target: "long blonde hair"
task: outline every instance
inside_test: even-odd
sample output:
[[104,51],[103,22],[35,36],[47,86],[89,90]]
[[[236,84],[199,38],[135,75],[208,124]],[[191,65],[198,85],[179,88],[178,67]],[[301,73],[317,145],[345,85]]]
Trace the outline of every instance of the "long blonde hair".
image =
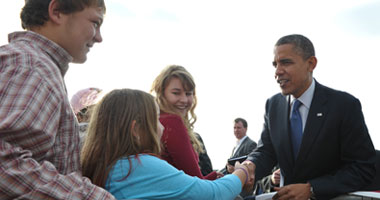
[[[128,156],[143,153],[154,154],[159,155],[160,149],[160,144],[159,137],[157,133],[157,125],[158,121],[157,110],[153,96],[143,91],[128,89],[120,89],[112,91],[108,94],[97,104],[91,117],[87,137],[81,152],[81,164],[83,175],[90,178],[93,183],[99,186],[104,187],[106,183],[107,176],[117,160],[125,157],[131,162]],[[126,177],[127,178],[131,171],[131,167]],[[136,123],[132,131],[134,120]],[[134,130],[137,135],[132,133]]]
[[[151,92],[154,92],[156,95],[156,100],[162,112],[170,113],[175,114],[181,117],[187,129],[192,145],[196,152],[201,153],[203,152],[203,148],[201,144],[193,132],[194,124],[196,122],[197,118],[194,112],[194,110],[197,104],[196,89],[195,90],[196,85],[192,76],[184,67],[176,65],[169,65],[161,71],[161,73],[157,76],[152,85]],[[193,104],[190,108],[188,113],[184,116],[174,109],[173,105],[170,104],[166,99],[164,93],[166,88],[173,77],[178,78],[181,82],[183,86],[186,91],[193,91]],[[190,117],[188,116],[190,112]]]

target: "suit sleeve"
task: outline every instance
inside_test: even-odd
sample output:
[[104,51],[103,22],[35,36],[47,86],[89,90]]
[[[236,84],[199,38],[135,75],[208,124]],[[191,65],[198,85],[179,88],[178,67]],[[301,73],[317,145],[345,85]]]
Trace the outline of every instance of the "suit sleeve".
[[268,125],[269,115],[269,110],[268,112],[270,101],[269,103],[269,99],[266,103],[266,111],[264,117],[264,124],[260,139],[255,150],[251,153],[249,154],[247,159],[251,161],[256,165],[255,177],[258,181],[259,180],[268,175],[273,168],[277,162],[277,160],[274,148],[271,139]]
[[181,118],[173,115],[169,117],[165,117],[165,119],[161,119],[161,123],[163,124],[165,128],[163,137],[165,146],[173,161],[172,165],[176,167],[177,169],[182,170],[187,174],[192,176],[196,176],[203,179],[208,179],[212,180],[216,178],[216,172],[209,173],[205,178],[201,173],[198,163],[198,154],[194,150],[192,145],[186,128]]

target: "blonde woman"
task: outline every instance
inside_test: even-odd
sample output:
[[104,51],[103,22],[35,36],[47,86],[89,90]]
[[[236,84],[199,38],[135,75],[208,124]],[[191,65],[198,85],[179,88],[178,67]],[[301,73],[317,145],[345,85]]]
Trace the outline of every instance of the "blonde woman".
[[203,152],[202,146],[193,131],[193,127],[196,120],[196,116],[194,112],[197,102],[195,87],[195,83],[192,76],[183,66],[171,65],[162,70],[162,71],[156,78],[153,83],[151,91],[156,94],[156,99],[161,111],[160,118],[160,123],[165,127],[161,140],[163,147],[161,154],[162,158],[175,167],[180,170],[183,170],[186,174],[204,179],[215,180],[219,174],[212,172],[205,176],[202,175],[198,163],[199,159],[198,154]]
[[118,199],[196,199],[219,200],[235,199],[248,179],[248,171],[247,166],[236,163],[234,172],[214,181],[204,180],[186,174],[159,158],[160,146],[160,138],[163,128],[158,120],[159,110],[152,95],[138,90],[123,89],[110,92],[96,106],[91,119],[87,137],[81,155],[81,162],[83,175],[89,177],[93,183],[106,189]]

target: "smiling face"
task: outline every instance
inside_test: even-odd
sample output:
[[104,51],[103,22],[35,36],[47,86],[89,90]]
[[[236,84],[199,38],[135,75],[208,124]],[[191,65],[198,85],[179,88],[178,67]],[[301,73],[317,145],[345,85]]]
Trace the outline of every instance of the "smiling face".
[[283,95],[292,95],[296,98],[300,97],[307,89],[310,85],[312,81],[312,73],[316,65],[317,61],[314,55],[305,60],[294,48],[294,45],[290,44],[283,44],[275,47],[274,54],[274,58],[273,65],[276,69],[275,74],[275,78],[281,89]]
[[68,14],[61,14],[65,19],[61,31],[61,40],[57,43],[61,46],[73,57],[73,62],[77,63],[81,63],[85,62],[87,58],[87,54],[92,46],[97,42],[101,43],[102,39],[100,29],[103,19],[104,12],[103,8],[93,7],[88,7],[81,11]]
[[181,81],[179,78],[174,77],[172,78],[171,78],[167,86],[164,91],[164,97],[170,105],[174,108],[176,112],[180,113],[182,116],[186,116],[193,103],[194,98],[193,93],[193,91],[187,91],[185,90]]

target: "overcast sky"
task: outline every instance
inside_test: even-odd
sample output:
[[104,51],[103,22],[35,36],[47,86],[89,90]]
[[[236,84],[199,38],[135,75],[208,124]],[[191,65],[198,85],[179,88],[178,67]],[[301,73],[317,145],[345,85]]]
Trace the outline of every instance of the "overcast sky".
[[[281,90],[274,79],[274,69],[271,64],[273,57],[273,46],[277,39],[288,34],[298,33],[307,36],[314,44],[318,61],[314,74],[317,81],[330,87],[348,92],[360,99],[368,128],[376,148],[380,150],[379,103],[379,82],[380,11],[380,1],[360,0],[335,0],[293,1],[271,0],[263,1],[241,0],[170,0],[106,0],[107,12],[102,28],[103,42],[94,46],[88,56],[88,61],[82,65],[72,64],[65,78],[70,98],[78,90],[89,87],[98,87],[106,91],[124,87],[143,90],[148,92],[154,79],[163,68],[170,64],[182,65],[194,76],[197,86],[198,105],[196,109],[198,119],[194,129],[202,135],[215,169],[221,169],[230,155],[235,142],[233,131],[233,120],[237,117],[242,117],[248,120],[248,135],[257,142],[260,136],[263,122],[265,100]],[[7,44],[7,33],[21,29],[19,14],[24,1],[4,1],[0,1],[0,44]]]

